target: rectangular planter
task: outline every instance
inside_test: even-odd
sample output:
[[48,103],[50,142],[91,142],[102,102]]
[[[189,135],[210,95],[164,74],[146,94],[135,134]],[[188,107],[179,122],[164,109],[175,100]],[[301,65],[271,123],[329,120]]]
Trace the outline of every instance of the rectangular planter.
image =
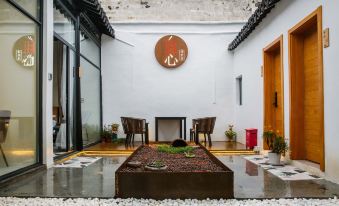
[[214,199],[227,198],[234,198],[234,176],[233,171],[228,168],[206,149],[200,145],[208,155],[211,160],[225,171],[213,172],[151,172],[147,171],[129,172],[123,172],[122,170],[134,155],[144,146],[140,146],[119,168],[116,172],[115,175],[116,197],[121,198],[137,198],[166,199],[203,199],[210,198]]

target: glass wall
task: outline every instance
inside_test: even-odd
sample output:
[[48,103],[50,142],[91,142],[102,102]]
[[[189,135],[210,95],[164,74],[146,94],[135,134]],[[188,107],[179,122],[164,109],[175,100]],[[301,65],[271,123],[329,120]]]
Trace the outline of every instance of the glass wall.
[[53,74],[54,79],[53,82],[53,132],[54,154],[57,156],[73,151],[75,144],[75,140],[73,135],[74,131],[74,109],[76,105],[74,105],[74,70],[76,65],[75,58],[75,23],[70,14],[66,14],[55,8],[54,9],[54,50],[53,65],[54,69]]
[[[0,100],[0,164],[0,176],[14,171],[34,164],[38,162],[38,152],[37,123],[38,87],[37,87],[39,68],[39,52],[38,48],[39,36],[39,25],[19,11],[6,1],[0,1],[0,40],[1,44],[0,51]],[[34,5],[28,4],[32,1],[16,1],[24,9],[28,8],[28,12],[35,17],[38,13],[37,0]]]
[[70,17],[66,17],[66,15],[62,14],[60,11],[55,8],[54,7],[54,12],[53,16],[54,20],[54,32],[67,42],[72,46],[75,47],[75,26],[74,22]]
[[36,19],[40,19],[40,1],[38,0],[11,0],[21,7]]
[[80,79],[81,91],[81,104],[82,118],[83,130],[82,128],[83,145],[85,146],[89,144],[97,142],[100,140],[101,122],[101,118],[100,79],[100,49],[98,45],[90,38],[82,33],[80,40],[80,51],[81,55],[80,66],[82,70],[82,74]]
[[[71,150],[74,146],[86,146],[90,144],[98,142],[100,139],[101,125],[101,82],[100,59],[100,34],[96,34],[87,32],[87,28],[80,17],[80,25],[77,25],[76,16],[78,14],[71,14],[62,7],[58,6],[61,2],[56,2],[54,10],[54,35],[56,39],[61,41],[69,49],[68,94],[68,116],[66,119],[68,123],[68,133],[69,140],[68,145]],[[82,136],[82,145],[75,145],[76,139],[77,138],[81,139],[72,134],[81,129]],[[80,88],[76,88],[75,80],[79,77],[75,77],[77,66],[80,67]],[[82,123],[81,128],[75,128],[77,117],[81,117]],[[80,51],[80,62],[77,61],[76,55],[76,51],[78,44]],[[76,114],[77,104],[81,104],[81,114]],[[76,93],[80,89],[81,94],[80,99],[75,99]],[[81,28],[79,32],[79,38],[76,38],[76,28]],[[60,127],[63,123],[59,123]]]
[[97,45],[93,40],[82,33],[81,35],[80,42],[80,50],[81,54],[98,67],[100,67],[100,49]]
[[100,140],[100,133],[101,129],[100,125],[101,119],[100,104],[100,70],[95,67],[90,63],[81,57],[81,62],[80,60],[82,72],[81,79],[81,102],[82,120],[83,128],[82,133],[83,141],[83,145],[87,145],[96,142]]

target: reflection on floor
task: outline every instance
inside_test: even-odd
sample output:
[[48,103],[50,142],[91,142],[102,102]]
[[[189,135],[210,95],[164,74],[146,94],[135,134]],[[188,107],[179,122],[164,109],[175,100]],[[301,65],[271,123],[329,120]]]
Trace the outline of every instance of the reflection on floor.
[[269,160],[267,156],[259,155],[252,155],[248,156],[243,157],[249,161],[259,166],[276,176],[283,180],[306,180],[321,179],[318,176],[310,174],[307,172],[291,165],[284,165],[283,161],[281,165],[272,165],[268,163]]
[[[23,176],[0,186],[0,196],[60,197],[114,197],[115,187],[114,173],[115,171],[127,157],[123,156],[106,157],[100,159],[87,167],[81,168],[52,168]],[[284,181],[261,168],[240,156],[217,156],[224,164],[234,171],[235,179],[235,187],[234,189],[236,198],[272,198],[295,197],[330,197],[339,196],[339,185],[323,180]]]
[[211,147],[208,146],[208,142],[206,145],[203,141],[201,144],[205,146],[205,147],[211,151],[226,150],[232,151],[241,150],[247,150],[245,145],[241,143],[237,142],[221,141],[215,141],[213,142]]
[[1,153],[0,154],[0,176],[4,175],[27,166],[29,166],[35,163],[35,151],[33,150],[26,150],[22,149],[24,150],[5,150],[4,153],[5,153],[8,164],[7,166]]
[[59,163],[54,165],[54,167],[61,168],[82,168],[87,167],[102,158],[100,157],[94,157],[78,156],[80,157],[75,157],[66,161]]
[[[87,151],[133,151],[137,149],[143,143],[138,141],[133,144],[126,147],[124,143],[99,143],[84,150]],[[245,151],[246,149],[245,145],[238,142],[217,141],[213,141],[215,142],[212,142],[212,147],[208,147],[208,142],[206,145],[203,141],[201,144],[205,146],[211,151]],[[152,142],[149,144],[162,144],[167,142]]]

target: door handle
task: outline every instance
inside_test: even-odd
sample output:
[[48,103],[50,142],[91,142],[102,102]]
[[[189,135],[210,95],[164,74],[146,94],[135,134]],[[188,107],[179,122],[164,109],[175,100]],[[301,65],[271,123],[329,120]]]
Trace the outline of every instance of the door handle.
[[276,91],[274,94],[274,102],[273,104],[277,109],[278,105],[278,94]]

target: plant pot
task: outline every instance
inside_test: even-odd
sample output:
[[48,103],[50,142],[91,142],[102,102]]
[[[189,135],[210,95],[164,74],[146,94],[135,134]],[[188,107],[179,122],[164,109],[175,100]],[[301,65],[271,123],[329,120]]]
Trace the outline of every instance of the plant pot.
[[269,164],[274,165],[281,165],[280,161],[281,157],[281,154],[280,154],[269,152],[268,155],[269,160]]
[[166,171],[168,167],[169,166],[155,167],[154,167],[147,165],[145,167],[146,170],[153,171]]
[[115,141],[116,140],[118,136],[117,137],[117,133],[113,133],[112,136],[112,141]]
[[233,136],[227,136],[228,141],[231,142],[233,141]]

